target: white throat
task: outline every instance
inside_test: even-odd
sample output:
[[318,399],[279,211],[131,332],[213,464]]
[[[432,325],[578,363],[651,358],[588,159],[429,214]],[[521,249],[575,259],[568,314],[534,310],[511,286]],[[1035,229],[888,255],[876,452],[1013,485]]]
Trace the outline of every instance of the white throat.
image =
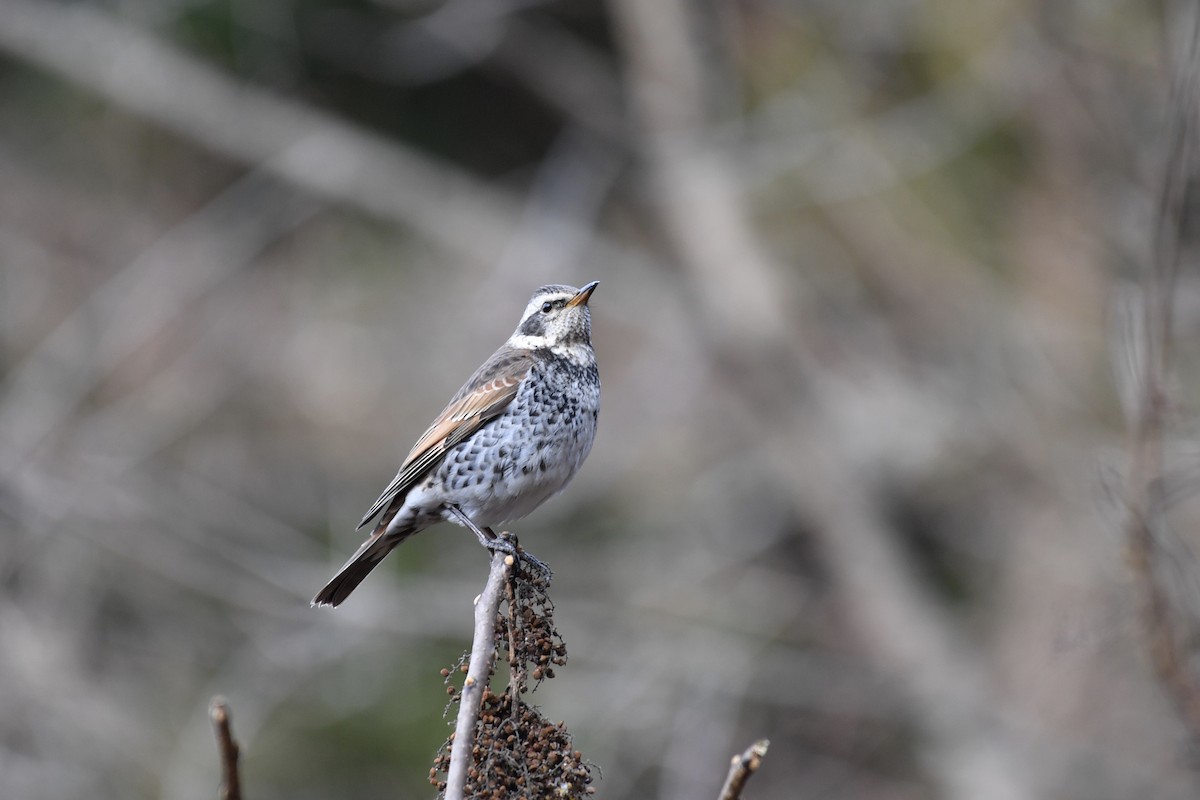
[[514,349],[529,350],[545,349],[549,347],[549,343],[547,337],[540,335],[534,335],[514,334],[508,341],[508,345]]
[[587,361],[590,356],[590,346],[581,342],[551,344],[548,338],[544,336],[514,334],[508,341],[508,345],[514,349],[527,350],[548,350],[556,355],[567,357],[579,362]]

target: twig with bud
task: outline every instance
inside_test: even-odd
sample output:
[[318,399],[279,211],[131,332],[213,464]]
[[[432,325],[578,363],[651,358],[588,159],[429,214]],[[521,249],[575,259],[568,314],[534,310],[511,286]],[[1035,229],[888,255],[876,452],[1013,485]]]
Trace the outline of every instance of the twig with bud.
[[719,800],[740,800],[743,789],[750,776],[756,772],[767,752],[770,742],[766,739],[762,739],[755,742],[740,755],[734,755],[725,783],[719,796]]
[[230,714],[227,701],[219,696],[213,699],[210,705],[210,715],[217,741],[221,765],[221,782],[218,794],[219,800],[241,800],[241,792],[238,765],[240,749],[232,734]]

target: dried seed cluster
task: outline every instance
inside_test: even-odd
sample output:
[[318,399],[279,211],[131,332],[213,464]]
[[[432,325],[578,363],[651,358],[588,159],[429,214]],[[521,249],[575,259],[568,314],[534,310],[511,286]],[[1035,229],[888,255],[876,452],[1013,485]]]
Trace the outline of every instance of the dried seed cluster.
[[[590,797],[593,793],[591,767],[572,746],[571,736],[564,723],[551,724],[537,709],[521,700],[531,677],[535,688],[541,681],[555,677],[553,668],[566,663],[566,646],[553,624],[553,607],[544,584],[515,577],[507,585],[507,606],[497,621],[496,645],[498,652],[508,654],[509,684],[501,695],[485,689],[476,730],[466,788],[468,796],[479,798],[539,800],[546,798],[561,800]],[[453,733],[436,755],[429,781],[444,793]],[[454,704],[458,699],[458,689],[449,681],[463,672],[464,659],[453,669],[441,670]]]
[[529,677],[533,679],[534,688],[544,680],[554,678],[553,667],[565,665],[567,654],[565,642],[555,628],[553,618],[554,607],[544,585],[517,578],[508,584],[508,613],[502,614],[497,624],[496,643],[499,652],[507,652],[511,675],[523,694],[527,690]]
[[[579,751],[572,749],[571,736],[564,723],[552,724],[534,708],[519,700],[514,712],[511,694],[507,690],[499,696],[485,691],[472,752],[473,762],[467,774],[466,796],[496,800],[525,799],[529,800],[586,798],[593,794],[591,770]],[[453,733],[435,759],[429,778],[441,794],[444,790]]]

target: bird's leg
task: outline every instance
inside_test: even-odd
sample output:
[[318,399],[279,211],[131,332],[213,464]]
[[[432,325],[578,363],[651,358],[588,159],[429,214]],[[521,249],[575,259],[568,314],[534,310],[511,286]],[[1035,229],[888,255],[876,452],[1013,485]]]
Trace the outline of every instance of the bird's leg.
[[552,576],[552,572],[549,567],[531,554],[520,548],[516,536],[510,533],[497,534],[489,527],[480,527],[456,505],[449,504],[446,507],[453,516],[474,533],[482,546],[493,552],[499,551],[512,556],[518,561],[524,561],[534,570],[539,573],[541,577],[547,584]]
[[482,546],[490,550],[497,550],[516,556],[516,551],[513,543],[501,538],[489,527],[480,528],[457,505],[449,504],[445,508],[462,524],[474,533]]

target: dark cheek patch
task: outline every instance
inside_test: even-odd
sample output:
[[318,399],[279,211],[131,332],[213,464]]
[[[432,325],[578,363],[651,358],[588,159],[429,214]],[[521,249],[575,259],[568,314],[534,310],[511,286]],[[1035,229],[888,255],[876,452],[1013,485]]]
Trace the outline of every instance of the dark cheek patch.
[[542,336],[545,332],[542,316],[535,314],[525,320],[522,324],[520,329],[520,333],[527,336]]

